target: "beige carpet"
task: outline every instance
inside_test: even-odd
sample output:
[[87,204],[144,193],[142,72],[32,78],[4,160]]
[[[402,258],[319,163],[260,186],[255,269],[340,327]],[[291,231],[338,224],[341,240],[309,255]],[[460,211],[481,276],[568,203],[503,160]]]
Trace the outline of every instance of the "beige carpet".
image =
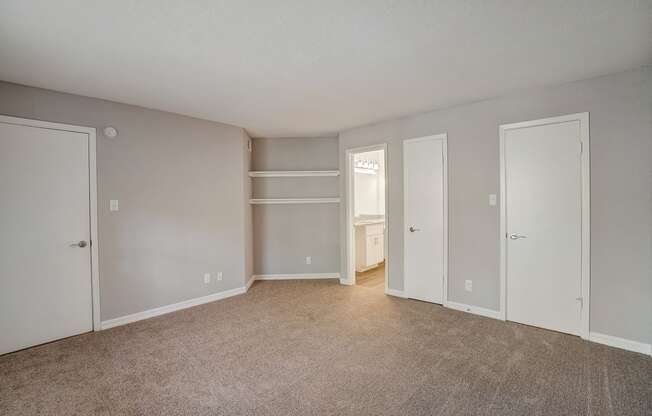
[[255,283],[248,294],[109,330],[68,339],[0,357],[0,415],[63,415],[86,414],[113,415],[540,415],[652,415],[652,358],[587,342],[571,336],[470,315],[421,302],[384,296],[382,290],[342,286],[335,281],[277,281]]

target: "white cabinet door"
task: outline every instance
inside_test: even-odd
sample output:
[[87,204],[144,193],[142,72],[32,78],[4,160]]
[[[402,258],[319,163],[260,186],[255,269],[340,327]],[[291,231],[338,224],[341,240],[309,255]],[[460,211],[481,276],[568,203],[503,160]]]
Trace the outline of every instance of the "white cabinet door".
[[378,263],[378,252],[377,248],[378,240],[377,236],[369,235],[366,239],[366,267],[372,266]]
[[384,261],[384,234],[380,234],[378,237],[378,244],[377,248],[378,252],[378,263]]

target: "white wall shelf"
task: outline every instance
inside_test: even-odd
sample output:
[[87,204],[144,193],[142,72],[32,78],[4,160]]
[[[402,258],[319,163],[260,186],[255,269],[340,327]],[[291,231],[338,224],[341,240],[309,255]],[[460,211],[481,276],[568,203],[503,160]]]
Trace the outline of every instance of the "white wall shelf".
[[312,204],[335,203],[339,203],[341,198],[269,198],[267,199],[249,199],[250,204]]
[[321,170],[317,171],[250,171],[249,174],[250,177],[328,177],[339,176],[340,173],[339,170]]

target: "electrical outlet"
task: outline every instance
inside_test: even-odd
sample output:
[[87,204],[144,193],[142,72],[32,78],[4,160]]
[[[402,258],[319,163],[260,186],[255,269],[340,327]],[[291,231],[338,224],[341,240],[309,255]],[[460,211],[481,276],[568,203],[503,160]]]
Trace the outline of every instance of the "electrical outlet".
[[119,200],[110,200],[110,211],[119,211]]
[[489,205],[492,206],[496,206],[497,202],[497,195],[495,194],[489,194]]
[[465,290],[471,292],[473,290],[472,287],[472,280],[465,280]]
[[222,272],[218,272],[217,275],[217,280],[220,281],[221,281],[223,277],[223,273]]
[[309,265],[312,263],[312,259],[311,256],[307,256],[305,260],[306,264]]
[[204,276],[204,283],[206,284],[210,283],[210,273],[205,273]]

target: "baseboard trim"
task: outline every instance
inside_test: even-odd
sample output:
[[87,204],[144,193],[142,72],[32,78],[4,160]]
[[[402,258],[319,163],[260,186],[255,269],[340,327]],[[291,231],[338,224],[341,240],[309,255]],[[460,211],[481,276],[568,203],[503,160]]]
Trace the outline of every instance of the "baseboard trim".
[[188,300],[128,315],[100,322],[102,330],[111,328],[158,316],[199,305],[227,298],[246,293],[247,287],[242,287],[220,292],[209,295]]
[[593,332],[589,332],[589,341],[609,346],[643,354],[648,355],[652,355],[652,345],[609,335]]
[[448,308],[469,313],[486,317],[499,320],[503,320],[500,312],[498,311],[492,310],[470,305],[450,301],[446,301],[444,306]]
[[401,298],[407,298],[404,292],[404,291],[395,290],[393,289],[388,288],[385,290],[385,294],[388,295]]
[[295,280],[318,279],[340,279],[340,273],[308,273],[306,274],[268,274],[254,275],[252,279],[255,280]]
[[248,291],[252,285],[256,280],[255,276],[252,275],[248,281],[247,282],[245,286],[245,291]]

